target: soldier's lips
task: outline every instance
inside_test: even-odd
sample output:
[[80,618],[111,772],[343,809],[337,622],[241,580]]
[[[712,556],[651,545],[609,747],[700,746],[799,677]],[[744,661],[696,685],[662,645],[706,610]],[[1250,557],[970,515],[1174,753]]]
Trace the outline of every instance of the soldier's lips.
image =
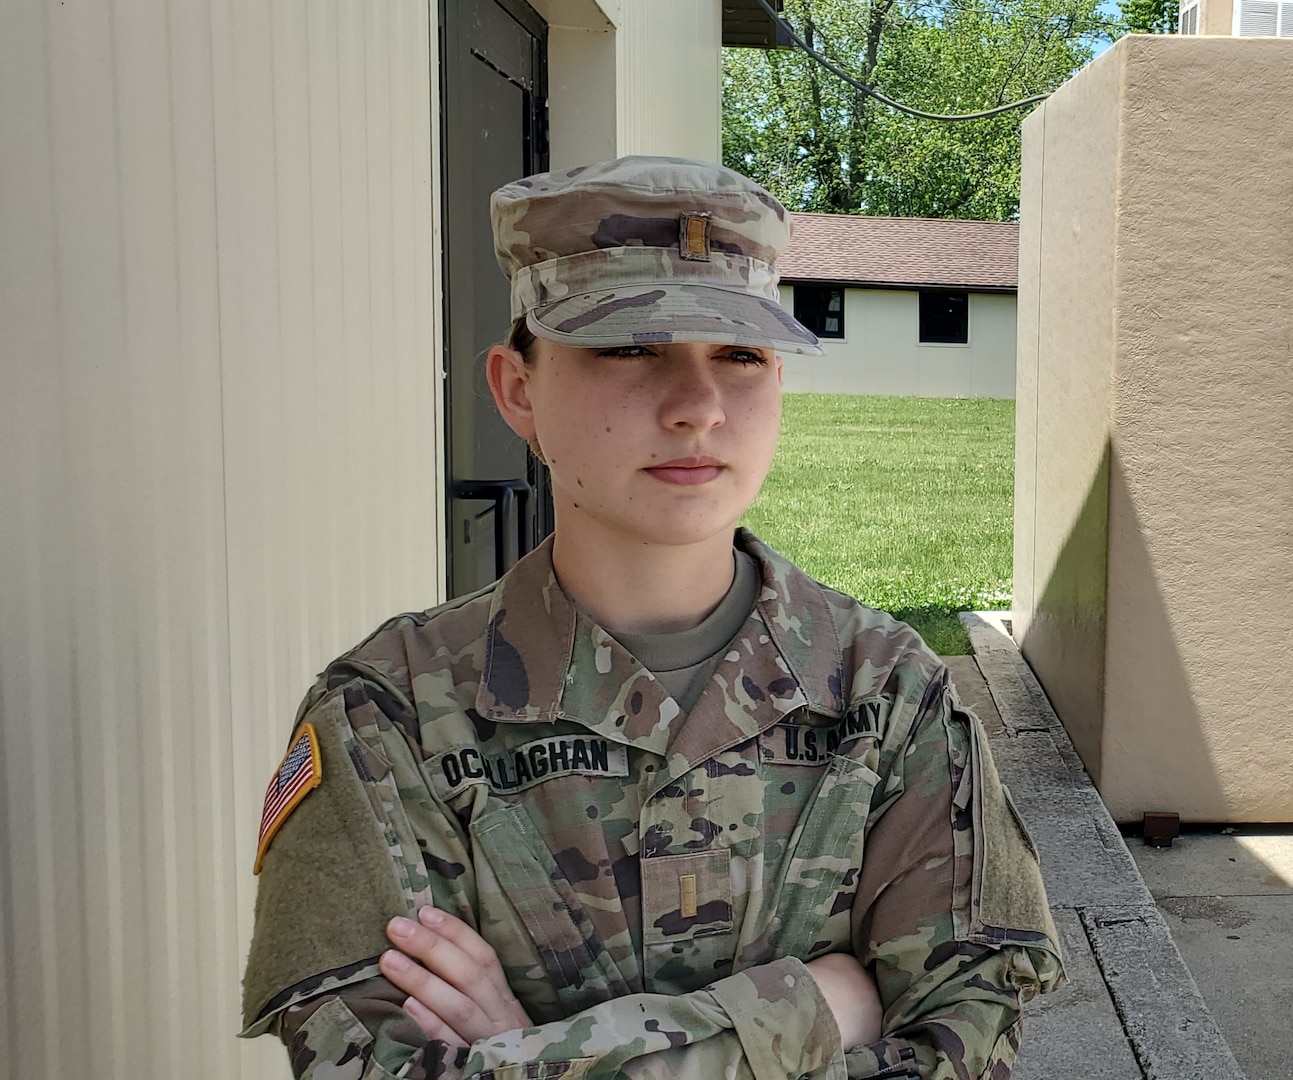
[[726,466],[717,459],[706,457],[676,459],[644,470],[649,474],[662,482],[682,486],[691,486],[704,484],[715,480]]

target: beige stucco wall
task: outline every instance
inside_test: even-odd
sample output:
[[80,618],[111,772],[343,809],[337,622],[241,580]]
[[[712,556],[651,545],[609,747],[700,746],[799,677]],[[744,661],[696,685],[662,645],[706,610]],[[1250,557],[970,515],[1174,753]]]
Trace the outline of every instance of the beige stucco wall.
[[1120,72],[1117,62],[1097,62],[1068,83],[1024,121],[1020,239],[1016,429],[1014,579],[1015,634],[1053,702],[1094,780],[1099,781],[1105,641],[1107,462],[1109,400],[1114,349],[1116,177],[1119,119],[1115,106]]
[[1293,650],[1293,612],[1285,595],[1293,575],[1293,318],[1286,300],[1293,281],[1293,141],[1282,105],[1293,97],[1293,41],[1137,36],[1124,39],[1064,87],[1024,123],[1025,202],[1022,217],[1016,549],[1016,635],[1077,743],[1115,817],[1135,821],[1145,810],[1173,810],[1196,821],[1293,821],[1293,739],[1280,672]]
[[[1009,294],[970,293],[968,343],[964,345],[919,344],[918,337],[918,293],[907,290],[848,288],[845,293],[845,340],[824,340],[825,356],[817,357],[785,356],[785,388],[791,392],[841,393],[938,397],[1013,397],[1015,392],[1016,298]],[[781,285],[781,304],[793,313],[793,285]]]

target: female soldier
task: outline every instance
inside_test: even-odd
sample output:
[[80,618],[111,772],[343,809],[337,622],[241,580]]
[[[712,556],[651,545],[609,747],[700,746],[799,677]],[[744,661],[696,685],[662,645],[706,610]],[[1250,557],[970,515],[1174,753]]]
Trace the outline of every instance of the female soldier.
[[997,779],[978,720],[958,706],[944,667],[907,627],[815,582],[734,524],[756,495],[772,460],[780,420],[781,352],[819,353],[815,338],[777,305],[773,261],[791,234],[786,211],[759,186],[717,165],[671,159],[631,158],[517,181],[493,195],[497,257],[511,280],[514,327],[508,343],[489,350],[487,379],[503,417],[551,468],[556,533],[492,587],[428,612],[398,616],[328,667],[307,698],[265,805],[256,928],[244,986],[245,1036],[273,1030],[287,1044],[297,1077],[599,1077],[1007,1077],[1018,1045],[1020,1002],[1058,980],[1058,953],[1033,849]]

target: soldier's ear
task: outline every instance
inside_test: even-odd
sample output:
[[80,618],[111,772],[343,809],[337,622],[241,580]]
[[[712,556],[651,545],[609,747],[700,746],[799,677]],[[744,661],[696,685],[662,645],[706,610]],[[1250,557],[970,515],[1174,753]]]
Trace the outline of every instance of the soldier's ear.
[[528,440],[536,436],[532,406],[528,392],[530,372],[524,357],[519,351],[502,344],[496,344],[490,349],[486,359],[486,375],[489,386],[499,412],[507,424],[522,438]]

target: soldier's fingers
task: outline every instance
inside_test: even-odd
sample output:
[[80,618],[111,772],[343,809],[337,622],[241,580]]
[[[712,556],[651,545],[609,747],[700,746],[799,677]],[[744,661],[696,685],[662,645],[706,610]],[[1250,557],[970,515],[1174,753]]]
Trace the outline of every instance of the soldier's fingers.
[[492,946],[465,922],[450,914],[430,906],[423,906],[417,913],[419,922],[455,944],[481,966],[493,965],[498,967],[497,956]]
[[[503,1006],[512,1012],[520,1009],[493,947],[466,923],[450,914],[426,905],[418,911],[418,919],[425,926],[454,944],[478,966],[472,977],[478,979],[483,976],[493,985]],[[528,1016],[525,1023],[516,1026],[528,1026]]]
[[481,1021],[488,1025],[488,1019],[478,1005],[469,999],[446,981],[397,950],[388,950],[379,957],[379,966],[382,972],[396,987],[410,996],[444,1023],[466,1043],[480,1037]]
[[[468,1041],[529,1025],[529,1018],[507,985],[492,949],[488,951],[495,971],[489,970],[447,937],[405,918],[396,917],[388,925],[388,935],[414,970],[401,969],[404,978],[391,980],[432,1010]],[[386,957],[382,968],[399,966],[393,957]]]
[[492,1015],[498,1013],[503,997],[497,980],[491,977],[478,960],[444,935],[402,917],[397,917],[388,922],[388,936],[401,952],[418,961],[429,971],[454,987]]
[[414,997],[409,996],[403,1004],[403,1008],[419,1026],[428,1038],[442,1041],[451,1046],[466,1046],[465,1040],[436,1014],[425,1006]]

